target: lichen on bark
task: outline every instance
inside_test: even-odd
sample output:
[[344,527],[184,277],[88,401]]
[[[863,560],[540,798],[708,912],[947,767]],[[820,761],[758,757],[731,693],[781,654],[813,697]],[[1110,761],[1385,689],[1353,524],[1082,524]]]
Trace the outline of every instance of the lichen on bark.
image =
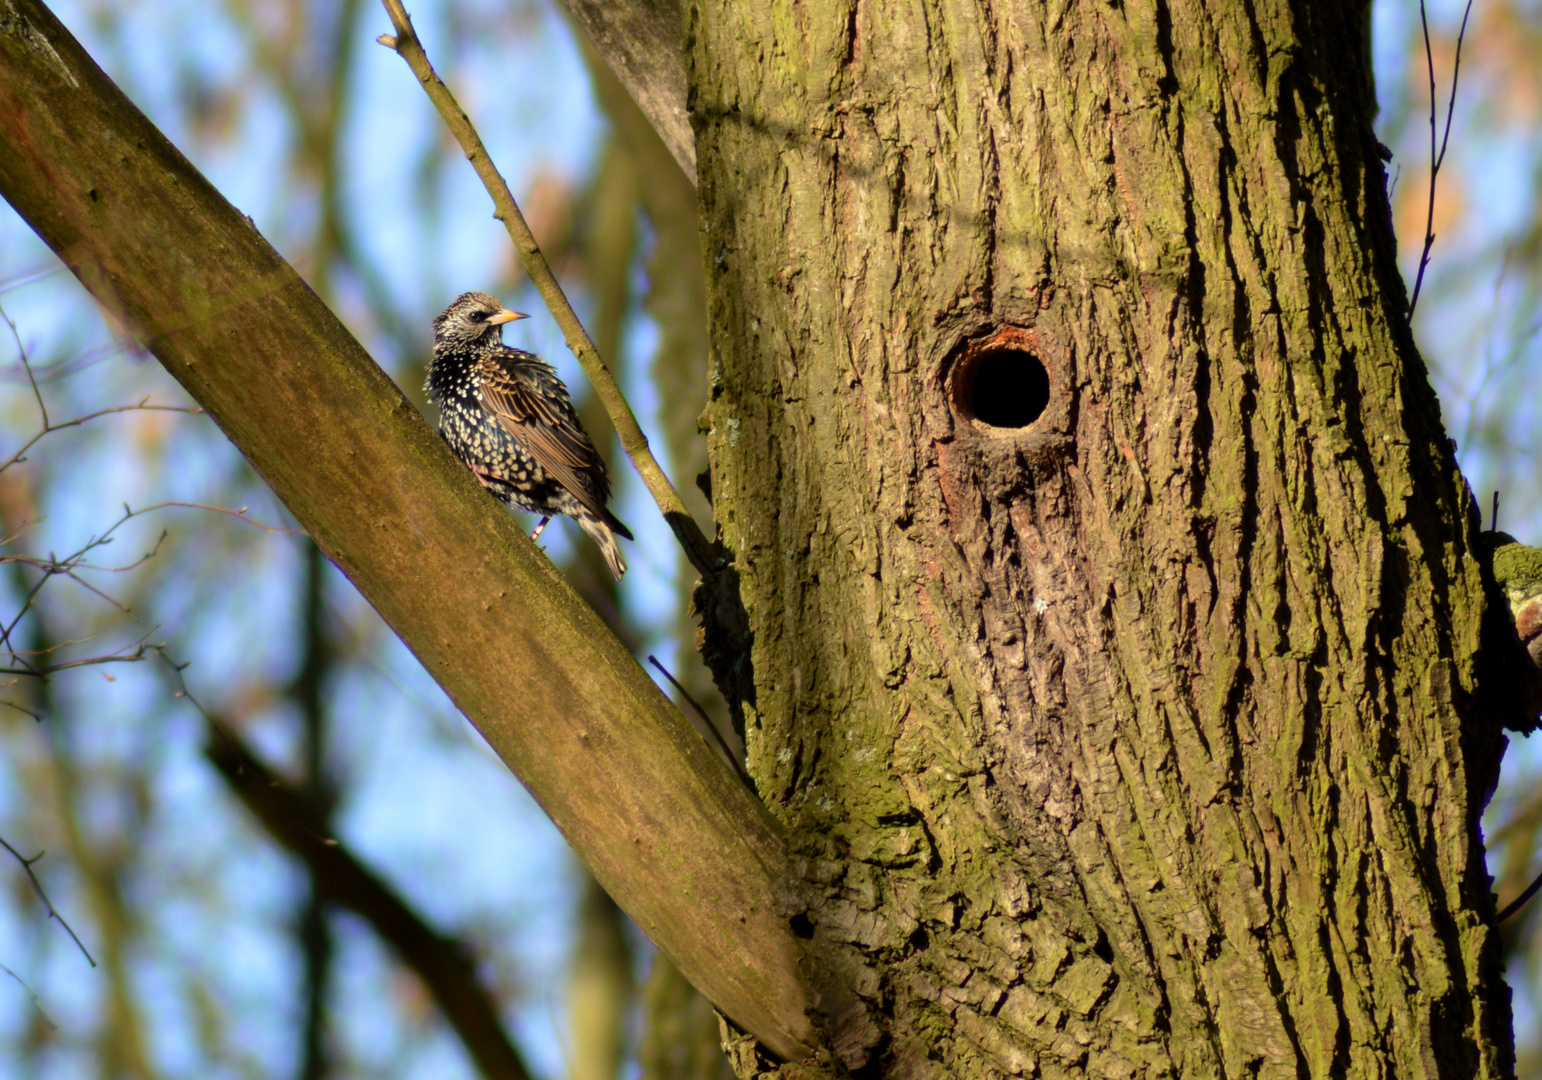
[[[1364,12],[1355,4],[1024,3],[692,0],[686,35],[713,338],[711,445],[715,516],[738,575],[755,676],[745,716],[752,773],[797,853],[785,910],[809,945],[804,963],[836,1070],[867,1076],[1503,1076],[1511,1071],[1510,1021],[1477,822],[1517,705],[1482,676],[1494,652],[1493,581],[1475,552],[1477,522],[1406,323],[1369,88]],[[1044,365],[1050,397],[1041,417],[1023,429],[982,426],[956,395],[956,363],[1004,335]],[[742,1076],[773,1066],[738,1047]]]

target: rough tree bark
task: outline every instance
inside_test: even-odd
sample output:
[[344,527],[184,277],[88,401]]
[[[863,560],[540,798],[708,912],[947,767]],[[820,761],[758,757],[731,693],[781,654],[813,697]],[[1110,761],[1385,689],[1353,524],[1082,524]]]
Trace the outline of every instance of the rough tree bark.
[[[864,1076],[1505,1076],[1512,1068],[1509,1010],[1477,824],[1516,705],[1483,677],[1491,615],[1491,581],[1474,555],[1476,519],[1405,320],[1358,6],[1327,3],[1033,3],[690,0],[685,24],[714,345],[711,447],[716,515],[738,571],[753,644],[754,690],[743,694],[752,772],[797,853],[787,909],[805,938],[819,1021],[844,1066]],[[740,1075],[771,1066],[739,1047]]]

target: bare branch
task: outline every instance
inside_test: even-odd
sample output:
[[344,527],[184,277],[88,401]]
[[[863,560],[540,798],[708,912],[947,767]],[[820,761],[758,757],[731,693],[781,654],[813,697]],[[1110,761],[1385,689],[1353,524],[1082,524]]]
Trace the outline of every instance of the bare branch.
[[[148,412],[152,411],[190,414],[201,414],[203,410],[195,407],[184,407],[149,404],[147,398],[136,404],[106,408],[57,424],[49,423],[44,409],[44,426],[7,460],[0,464],[0,473],[27,459],[23,455],[46,435],[69,428],[80,426],[92,420],[105,416],[135,411]],[[23,357],[24,364],[41,409],[43,409],[41,394],[31,368]]]
[[1437,178],[1445,156],[1451,128],[1460,70],[1461,51],[1473,0],[1467,0],[1455,50],[1452,87],[1449,97],[1444,132],[1440,138],[1438,154],[1436,148],[1437,99],[1433,57],[1431,48],[1425,0],[1420,0],[1420,13],[1427,64],[1430,98],[1430,149],[1431,166],[1425,238],[1409,308],[1409,317],[1411,321],[1419,296],[1434,240],[1433,225]]
[[298,528],[270,525],[249,516],[247,506],[235,510],[210,504],[171,500],[143,507],[128,514],[126,518],[138,516],[166,508],[181,508],[205,510],[236,518],[250,524],[270,534],[306,535],[306,530]]
[[56,260],[51,260],[21,271],[7,278],[0,279],[0,295],[5,293],[48,278],[63,272],[67,269],[63,264]]
[[1542,874],[1539,874],[1521,893],[1498,913],[1495,919],[1496,923],[1502,923],[1520,911],[1542,888]]
[[[34,365],[32,372],[40,386],[49,384],[80,373],[104,361],[128,354],[149,358],[149,354],[131,339],[114,338],[113,340],[97,344],[69,357],[65,357],[43,364]],[[25,382],[28,374],[19,363],[14,369],[0,367],[0,382]]]
[[9,328],[18,350],[19,359],[22,365],[40,411],[42,425],[45,432],[50,428],[48,413],[31,366],[24,343],[21,338],[15,322],[0,307],[0,314]]
[[[8,707],[24,714],[30,717],[35,721],[41,723],[43,719],[42,715],[35,711],[11,701],[0,701],[0,706]],[[19,683],[20,679],[14,679],[5,685],[12,688]]]
[[331,835],[311,798],[267,768],[233,728],[212,716],[190,691],[185,678],[186,664],[177,664],[163,650],[161,654],[177,687],[175,697],[187,700],[203,718],[210,732],[205,755],[274,840],[305,861],[315,888],[328,899],[364,917],[426,985],[487,1080],[529,1080],[530,1075],[516,1046],[504,1031],[496,1005],[476,974],[475,964],[457,940],[439,935],[402,899]]
[[33,867],[47,852],[41,852],[29,859],[23,856],[1,836],[0,844],[21,864],[31,883],[36,894],[47,910],[49,917],[55,920],[62,926],[93,968],[97,966],[96,962],[69,924],[55,908],[49,899]]
[[0,971],[4,971],[8,975],[28,994],[39,1016],[47,1027],[51,1030],[57,1031],[57,1026],[48,1015],[42,1006],[41,1000],[35,991],[10,968],[4,964],[0,964]]
[[675,677],[652,653],[646,658],[670,683],[691,707],[699,720],[695,725],[711,743],[728,764],[733,767],[747,783],[753,784],[745,771],[743,763],[702,707]]
[[0,305],[0,318],[8,326],[18,351],[18,357],[38,407],[41,419],[41,428],[8,459],[0,464],[0,473],[25,460],[25,454],[44,437],[54,432],[83,425],[92,420],[105,416],[134,411],[159,411],[198,414],[203,412],[202,408],[154,405],[149,404],[148,397],[135,404],[107,408],[83,415],[59,424],[52,424],[40,387],[16,323]]
[[684,17],[679,0],[559,0],[596,51],[645,116],[692,185],[696,180],[696,142],[687,111]]
[[77,668],[115,663],[130,663],[142,661],[150,653],[160,651],[161,645],[138,644],[132,647],[132,651],[127,650],[118,653],[92,657],[33,668],[0,668],[0,675],[8,675],[44,677],[60,672]]
[[[39,577],[27,591],[17,612],[0,630],[0,644],[18,667],[0,668],[0,674],[42,677],[72,668],[113,663],[136,662],[143,659],[147,648],[160,648],[145,645],[145,635],[134,645],[99,656],[40,666],[24,663],[27,657],[49,654],[87,639],[80,639],[57,643],[41,653],[18,650],[12,645],[12,637],[21,620],[31,611],[42,588],[53,578],[67,578],[124,613],[130,610],[115,598],[79,575],[81,571],[122,573],[133,570],[156,556],[168,535],[163,529],[152,548],[131,562],[113,567],[84,561],[89,552],[113,542],[117,531],[129,520],[156,511],[169,508],[186,508],[212,511],[242,520],[269,533],[298,533],[304,530],[269,525],[248,516],[246,507],[235,510],[206,504],[177,501],[167,501],[135,510],[125,504],[123,514],[101,534],[92,537],[78,550],[61,558],[55,555],[41,557],[18,554],[0,554],[0,565],[10,564],[30,567],[39,571]],[[14,539],[26,525],[12,531],[6,540]]]
[[705,578],[716,574],[716,561],[711,546],[652,453],[647,439],[614,378],[581,323],[550,268],[500,172],[493,163],[472,122],[434,70],[416,34],[401,0],[382,0],[397,32],[376,40],[397,52],[408,64],[473,165],[495,205],[495,217],[504,223],[524,268],[562,330],[568,346],[583,367],[617,431],[622,446],[693,565]]

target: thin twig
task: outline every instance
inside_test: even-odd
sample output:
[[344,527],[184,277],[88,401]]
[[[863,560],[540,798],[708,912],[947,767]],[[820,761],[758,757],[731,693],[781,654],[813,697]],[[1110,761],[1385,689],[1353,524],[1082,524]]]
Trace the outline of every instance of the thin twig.
[[567,344],[584,369],[616,429],[624,449],[695,569],[707,578],[717,573],[711,546],[649,448],[648,441],[615,380],[577,316],[541,252],[529,226],[471,122],[434,69],[417,37],[401,0],[382,0],[397,33],[379,37],[377,42],[397,52],[407,62],[477,172],[495,205],[495,217],[504,223],[525,270],[563,332]]
[[1522,893],[1496,915],[1496,922],[1502,923],[1515,914],[1531,900],[1542,887],[1542,874],[1539,874]]
[[50,1030],[58,1030],[57,1026],[51,1019],[43,1008],[41,1000],[36,992],[11,969],[4,964],[0,964],[0,971],[3,971],[19,984],[29,996],[39,1016]]
[[705,727],[716,741],[718,749],[744,780],[750,781],[742,763],[702,707],[683,686],[653,655],[649,654],[647,658],[652,665],[657,668],[695,711]]
[[202,414],[204,410],[194,407],[184,407],[149,404],[148,397],[138,403],[107,408],[83,415],[59,424],[49,424],[30,364],[23,357],[23,364],[44,415],[44,426],[7,460],[0,464],[0,473],[26,460],[25,455],[35,444],[48,435],[61,430],[82,425],[90,421],[104,416],[134,411],[151,412],[173,412],[193,415]]
[[66,271],[69,268],[55,258],[50,258],[48,261],[20,271],[7,278],[0,279],[0,294],[29,285]]
[[140,644],[133,646],[133,652],[121,651],[115,654],[109,654],[34,668],[0,668],[0,675],[9,675],[43,677],[64,671],[84,667],[115,663],[132,663],[142,661],[148,653],[160,651],[160,645]]
[[248,515],[248,508],[244,507],[234,510],[209,504],[172,500],[144,507],[131,512],[129,516],[138,516],[166,508],[182,508],[206,510],[233,517],[253,525],[270,534],[307,535],[305,529],[270,525]]
[[[36,722],[41,723],[43,718],[39,713],[10,701],[0,701],[0,706],[5,706],[20,712],[32,718]],[[13,679],[7,686],[13,686],[19,683],[20,679]]]
[[13,855],[22,866],[32,884],[37,895],[47,909],[49,917],[59,922],[72,939],[93,968],[98,965],[74,931],[53,906],[33,869],[33,865],[44,857],[45,851],[29,859],[23,856],[1,836],[0,845]]
[[[34,367],[34,373],[40,386],[56,382],[84,371],[106,360],[122,355],[145,355],[132,339],[115,338],[86,349],[72,356],[59,359]],[[18,382],[14,368],[0,366],[0,382]],[[20,374],[23,380],[26,374],[23,370]]]
[[197,407],[151,405],[147,396],[136,404],[107,408],[83,415],[59,424],[53,424],[50,420],[38,381],[16,324],[0,306],[0,318],[8,327],[17,349],[19,358],[40,413],[42,428],[8,459],[0,464],[0,473],[26,460],[25,454],[44,437],[54,432],[83,425],[92,420],[109,415],[134,411],[157,411],[200,414],[205,410]]
[[1409,317],[1411,321],[1419,296],[1435,237],[1433,231],[1433,217],[1436,193],[1436,181],[1446,153],[1451,128],[1459,77],[1461,51],[1473,0],[1467,2],[1457,40],[1453,68],[1453,82],[1448,101],[1448,108],[1444,131],[1440,138],[1438,155],[1436,149],[1437,115],[1436,83],[1425,1],[1420,0],[1421,23],[1426,54],[1430,96],[1430,151],[1431,167],[1425,238],[1415,284],[1409,308]]
[[95,640],[95,634],[85,637],[66,640],[42,648],[29,650],[10,650],[9,655],[16,657],[35,657],[48,656],[63,649]]
[[0,306],[0,316],[5,322],[9,328],[18,350],[18,354],[42,416],[42,424],[45,431],[49,428],[48,414],[28,357],[25,345],[21,338],[16,324]]
[[[23,618],[31,611],[43,587],[55,577],[67,578],[123,612],[129,609],[106,592],[79,575],[81,571],[120,573],[135,569],[156,555],[168,535],[163,531],[151,549],[128,564],[112,566],[96,564],[85,561],[90,552],[113,542],[118,529],[131,519],[166,508],[187,508],[213,511],[245,521],[269,533],[299,533],[303,530],[270,525],[248,516],[245,506],[237,510],[205,504],[172,500],[134,510],[126,503],[123,514],[102,533],[91,537],[81,548],[63,558],[50,554],[47,558],[0,553],[0,565],[17,564],[39,570],[39,577],[26,592],[14,616],[0,628],[0,648],[6,651],[15,667],[0,669],[0,675],[21,675],[42,677],[72,668],[110,663],[136,662],[143,659],[146,650],[157,646],[147,646],[142,637],[138,643],[105,655],[50,665],[34,665],[26,663],[27,656],[39,655],[15,649],[11,638]],[[80,643],[72,640],[53,647],[57,648]],[[12,539],[22,530],[19,526],[6,540]]]

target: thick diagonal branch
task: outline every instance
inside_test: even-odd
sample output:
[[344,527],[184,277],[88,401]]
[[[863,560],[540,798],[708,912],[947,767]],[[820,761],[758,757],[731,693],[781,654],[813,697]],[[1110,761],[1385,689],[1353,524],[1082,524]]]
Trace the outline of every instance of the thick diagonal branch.
[[696,156],[694,136],[687,111],[684,16],[679,0],[558,0],[638,106],[693,186],[696,179]]

